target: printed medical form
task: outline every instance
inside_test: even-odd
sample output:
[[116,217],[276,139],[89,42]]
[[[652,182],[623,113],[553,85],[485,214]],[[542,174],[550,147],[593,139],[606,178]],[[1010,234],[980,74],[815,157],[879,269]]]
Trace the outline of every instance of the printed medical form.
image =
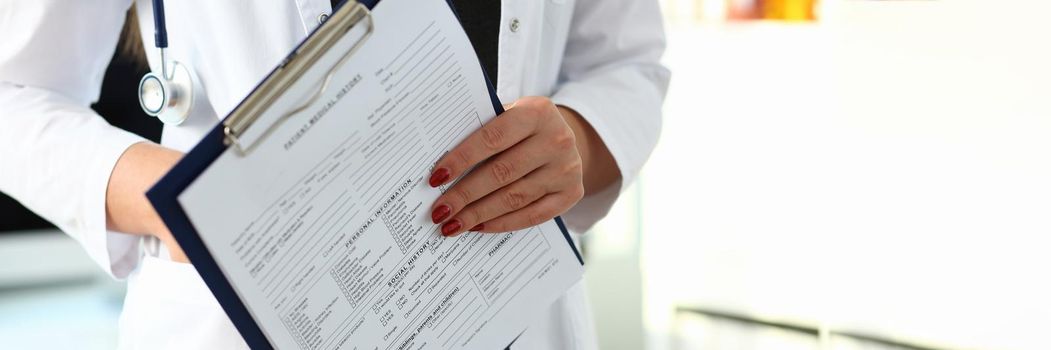
[[[228,149],[177,198],[212,256],[270,343],[280,349],[395,349],[448,348],[503,349],[522,332],[532,316],[549,305],[582,277],[583,268],[571,244],[554,221],[521,231],[498,234],[466,233],[454,238],[443,238],[427,211],[445,188],[432,189],[425,180],[436,160],[496,114],[476,55],[445,0],[383,0],[373,9],[374,33],[352,57],[336,70],[329,87],[315,104],[289,118],[247,157]],[[325,68],[307,73],[258,120],[266,124],[307,97],[319,82]],[[316,64],[330,68],[364,31],[356,27]]]

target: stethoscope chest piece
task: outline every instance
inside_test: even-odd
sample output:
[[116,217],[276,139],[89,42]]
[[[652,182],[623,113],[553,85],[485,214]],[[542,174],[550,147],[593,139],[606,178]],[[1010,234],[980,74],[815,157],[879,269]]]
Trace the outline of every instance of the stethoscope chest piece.
[[[186,120],[192,108],[193,100],[192,88],[194,83],[192,74],[188,67],[174,60],[159,74],[152,72],[144,76],[139,82],[139,99],[140,105],[146,114],[158,118],[164,123],[170,125],[178,125]],[[168,77],[163,76],[166,70]]]

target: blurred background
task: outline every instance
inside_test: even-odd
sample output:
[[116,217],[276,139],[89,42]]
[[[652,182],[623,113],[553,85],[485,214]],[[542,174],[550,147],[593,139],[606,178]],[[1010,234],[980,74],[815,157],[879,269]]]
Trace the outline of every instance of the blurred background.
[[[602,349],[1051,349],[1051,252],[1051,116],[1051,3],[1035,0],[663,0],[669,46],[664,60],[673,72],[661,141],[639,180],[584,241],[589,286]],[[124,286],[103,276],[75,243],[4,197],[0,202],[0,348],[113,349]],[[140,116],[133,90],[142,70],[117,56],[106,78],[103,97],[94,108],[120,126],[156,139],[160,126]]]

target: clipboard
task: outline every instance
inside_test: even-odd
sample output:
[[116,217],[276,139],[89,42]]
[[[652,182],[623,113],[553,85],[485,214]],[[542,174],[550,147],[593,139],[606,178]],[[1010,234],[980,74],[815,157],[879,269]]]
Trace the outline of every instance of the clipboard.
[[[145,194],[149,200],[242,337],[252,349],[274,349],[212,256],[177,199],[209,166],[229,149],[242,157],[250,156],[255,147],[295,114],[313,104],[327,88],[332,74],[368,40],[374,27],[370,10],[376,6],[379,0],[346,1],[321,25],[310,34],[274,69],[256,87],[224,120],[211,130],[165,175]],[[269,126],[255,125],[260,112],[269,108],[272,100],[281,94],[343,36],[358,26],[366,26],[366,32],[339,60],[328,72],[318,89],[301,105],[285,113]],[[580,264],[584,264],[581,254],[573,242],[561,217],[555,217],[555,221]],[[482,71],[496,115],[505,112],[490,80]],[[246,140],[243,135],[250,130],[261,134],[253,140]],[[455,14],[455,8],[449,4]]]

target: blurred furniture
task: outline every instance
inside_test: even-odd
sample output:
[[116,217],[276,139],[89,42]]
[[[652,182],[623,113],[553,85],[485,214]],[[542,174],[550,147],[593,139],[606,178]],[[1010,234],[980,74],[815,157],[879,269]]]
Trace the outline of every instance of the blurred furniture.
[[45,287],[57,285],[89,283],[97,278],[101,272],[98,266],[88,257],[79,244],[57,229],[10,232],[0,236],[0,291],[5,290]]
[[[749,315],[695,306],[681,306],[676,308],[675,322],[676,332],[682,339],[676,340],[677,347],[683,349],[709,349],[724,348],[726,342],[717,338],[727,338],[727,332],[755,345],[750,348],[736,345],[735,350],[778,348],[794,345],[805,348],[825,350],[945,350],[945,349],[911,343],[907,341],[889,338],[885,336],[869,334],[862,331],[854,331],[822,328],[821,325],[765,319]],[[769,337],[768,342],[777,344],[770,347],[762,347],[765,341],[754,338]],[[687,321],[692,317],[707,318],[707,323]]]

